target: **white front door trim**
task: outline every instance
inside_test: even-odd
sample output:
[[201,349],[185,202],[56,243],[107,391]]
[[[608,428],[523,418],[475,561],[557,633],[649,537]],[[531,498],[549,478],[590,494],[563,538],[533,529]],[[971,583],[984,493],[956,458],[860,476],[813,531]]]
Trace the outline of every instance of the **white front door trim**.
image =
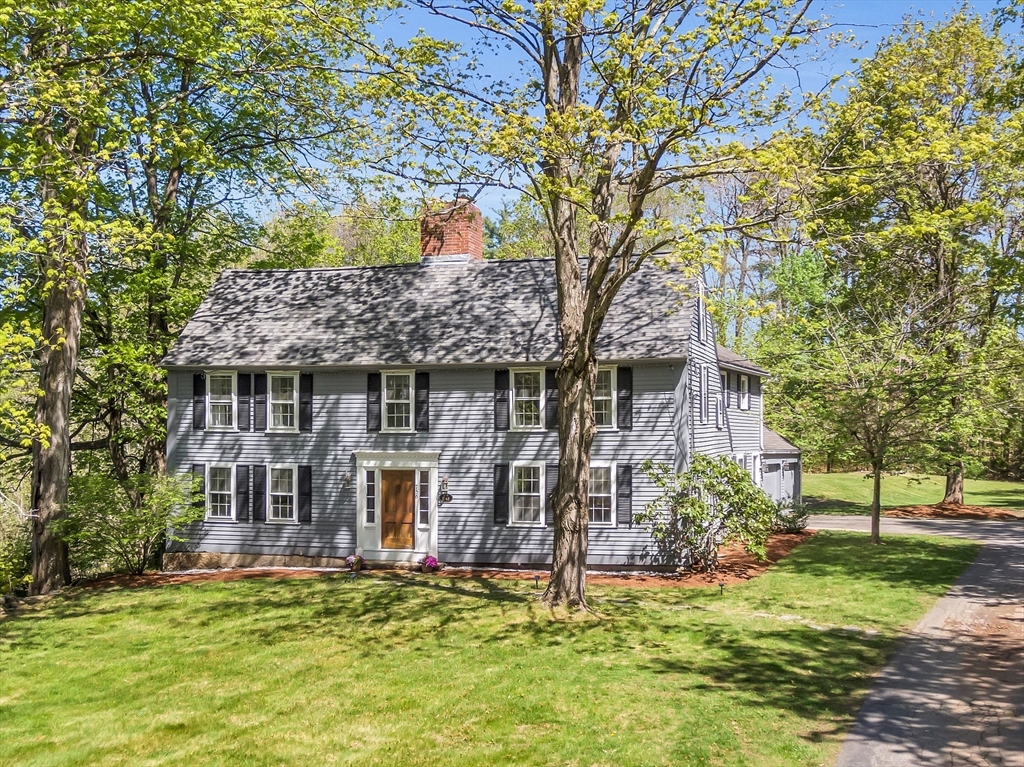
[[[440,451],[379,451],[357,450],[353,452],[356,459],[357,497],[356,534],[356,553],[371,561],[414,562],[427,554],[437,557],[437,519],[438,465]],[[414,489],[415,548],[408,550],[383,549],[380,542],[382,493],[381,470],[425,470],[429,472],[429,527],[420,527],[418,523],[418,481]],[[365,470],[376,470],[377,494],[376,525],[366,525],[366,489]]]

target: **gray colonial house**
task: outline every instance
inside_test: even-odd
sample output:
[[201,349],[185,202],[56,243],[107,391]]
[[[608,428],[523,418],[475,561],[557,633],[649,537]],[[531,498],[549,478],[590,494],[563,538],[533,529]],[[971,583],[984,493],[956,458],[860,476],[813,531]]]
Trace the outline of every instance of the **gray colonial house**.
[[[372,561],[413,561],[429,553],[450,564],[537,565],[551,561],[552,516],[548,498],[558,475],[555,368],[559,355],[554,269],[550,259],[492,261],[482,259],[482,218],[474,205],[465,201],[422,221],[422,259],[414,264],[357,268],[224,271],[164,361],[168,374],[168,461],[170,472],[192,472],[203,480],[206,514],[164,558],[168,568],[250,565],[330,565],[355,552]],[[628,281],[613,304],[600,340],[590,505],[590,565],[624,567],[658,565],[658,553],[647,530],[633,523],[633,513],[658,495],[639,467],[648,458],[682,468],[692,452],[732,456],[777,498],[799,494],[799,450],[762,426],[761,381],[766,371],[716,343],[698,284],[649,263]]]

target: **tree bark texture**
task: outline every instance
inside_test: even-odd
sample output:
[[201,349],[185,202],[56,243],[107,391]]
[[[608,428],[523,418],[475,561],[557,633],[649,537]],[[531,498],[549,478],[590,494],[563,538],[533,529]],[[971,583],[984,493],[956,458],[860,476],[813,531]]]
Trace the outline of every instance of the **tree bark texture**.
[[80,332],[84,302],[84,254],[86,246],[83,240],[69,246],[79,249],[78,257],[70,264],[62,258],[51,259],[50,269],[58,275],[44,299],[43,335],[45,344],[40,361],[40,394],[36,407],[36,421],[49,429],[49,444],[45,446],[38,442],[34,446],[33,485],[33,507],[34,511],[32,581],[30,589],[33,594],[46,594],[70,582],[70,570],[66,546],[53,527],[61,519],[68,494],[68,480],[71,472],[70,415],[72,391],[78,360]]
[[947,471],[945,493],[943,503],[963,505],[964,501],[964,476],[965,468],[963,458],[951,465]]

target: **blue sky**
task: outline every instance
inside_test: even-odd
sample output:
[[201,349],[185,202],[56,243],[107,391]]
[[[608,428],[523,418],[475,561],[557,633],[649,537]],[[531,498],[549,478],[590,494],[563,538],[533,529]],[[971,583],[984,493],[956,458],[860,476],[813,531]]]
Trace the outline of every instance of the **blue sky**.
[[[792,76],[774,75],[777,80],[785,80],[790,87],[811,91],[819,90],[832,78],[856,67],[856,59],[871,56],[880,41],[893,32],[907,14],[937,21],[958,10],[963,4],[962,0],[918,0],[911,2],[896,0],[816,0],[811,11],[812,17],[829,17],[833,32],[851,33],[859,43],[822,51],[815,61],[803,64]],[[404,39],[423,27],[431,36],[452,38],[464,42],[465,27],[450,22],[445,23],[424,13],[406,13],[403,20],[393,19],[382,30],[385,36]],[[517,66],[518,56],[512,52],[498,51],[491,59],[482,61],[486,69],[498,76]],[[495,189],[484,191],[476,201],[486,215],[494,216],[504,201],[514,194]],[[1000,4],[996,0],[974,0],[968,6],[979,14],[987,14]]]

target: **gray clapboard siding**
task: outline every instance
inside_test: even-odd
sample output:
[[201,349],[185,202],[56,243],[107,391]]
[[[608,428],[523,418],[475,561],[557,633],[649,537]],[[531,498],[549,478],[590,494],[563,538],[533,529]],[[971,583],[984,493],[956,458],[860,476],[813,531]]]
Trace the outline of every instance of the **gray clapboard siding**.
[[[312,525],[204,521],[189,531],[189,544],[173,547],[216,552],[343,556],[355,549],[356,493],[355,450],[440,450],[439,475],[448,477],[453,501],[438,510],[438,554],[444,562],[542,563],[550,560],[552,533],[550,528],[497,527],[492,523],[492,464],[519,460],[558,461],[556,432],[494,432],[493,427],[494,368],[427,369],[430,373],[430,432],[410,434],[366,433],[366,371],[314,372],[313,431],[309,433],[222,432],[193,430],[191,418],[192,371],[169,371],[168,458],[170,471],[187,471],[193,463],[284,463],[311,464],[313,475]],[[646,457],[672,464],[674,457],[673,396],[683,365],[634,365],[633,430],[599,432],[594,442],[594,460],[628,463],[634,468],[633,509],[638,510],[657,495],[653,484],[640,474],[639,466]],[[591,564],[639,564],[651,559],[653,552],[649,535],[640,528],[593,528],[590,537]]]

